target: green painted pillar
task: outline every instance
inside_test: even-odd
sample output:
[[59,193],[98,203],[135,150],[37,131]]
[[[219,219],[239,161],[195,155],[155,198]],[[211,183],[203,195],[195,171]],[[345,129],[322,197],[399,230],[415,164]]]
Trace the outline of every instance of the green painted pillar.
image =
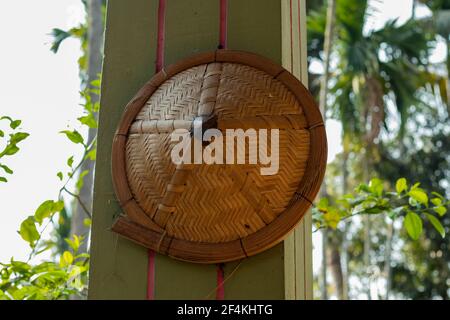
[[[125,106],[138,90],[154,73],[158,0],[108,0],[99,134],[94,196],[94,212],[91,251],[92,255],[89,294],[89,299],[145,299],[147,278],[147,250],[115,234],[110,231],[113,219],[122,212],[114,196],[111,177],[111,149],[114,132]],[[251,51],[265,56],[283,65],[307,84],[305,13],[305,0],[229,0],[229,22],[228,41],[230,49]],[[225,265],[225,277],[234,272],[225,285],[225,299],[312,299],[311,234],[311,221],[308,215],[301,224],[285,242],[264,253],[244,260],[236,270],[237,263],[230,263]],[[171,64],[194,53],[215,50],[218,44],[219,0],[168,0],[166,24],[166,64]],[[174,260],[157,254],[155,265],[156,274],[155,299],[215,299],[216,267],[212,265],[198,265]]]

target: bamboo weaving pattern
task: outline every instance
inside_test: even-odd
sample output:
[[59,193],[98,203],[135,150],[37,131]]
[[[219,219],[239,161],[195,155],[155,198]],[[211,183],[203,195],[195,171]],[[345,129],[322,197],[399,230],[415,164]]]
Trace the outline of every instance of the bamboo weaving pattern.
[[[282,240],[299,222],[310,206],[319,189],[325,171],[327,147],[322,117],[310,94],[299,81],[281,67],[257,55],[236,51],[221,50],[197,55],[161,71],[148,82],[128,105],[117,130],[113,144],[112,164],[114,185],[117,197],[125,213],[113,225],[114,231],[149,248],[181,260],[202,263],[226,262],[255,254],[271,247]],[[215,119],[213,127],[224,133],[229,129],[279,129],[279,171],[273,175],[261,175],[261,169],[266,165],[258,164],[174,164],[170,155],[176,143],[170,136],[177,128],[192,131],[196,119]],[[224,152],[232,148],[236,155],[243,146],[248,161],[250,145],[247,139],[245,144],[232,146],[224,142]],[[273,145],[269,133],[267,145]]]

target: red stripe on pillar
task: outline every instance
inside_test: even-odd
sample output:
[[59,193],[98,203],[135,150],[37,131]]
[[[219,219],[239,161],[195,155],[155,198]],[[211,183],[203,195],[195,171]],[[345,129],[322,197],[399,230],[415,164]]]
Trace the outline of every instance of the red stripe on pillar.
[[165,39],[165,28],[166,6],[166,0],[159,0],[158,13],[158,20],[157,41],[157,45],[156,64],[155,68],[157,72],[161,71],[164,65],[164,61]]
[[217,279],[216,296],[216,300],[224,300],[225,293],[224,288],[224,264],[217,264]]
[[150,249],[148,251],[148,261],[147,282],[147,294],[146,299],[149,300],[154,300],[154,296],[155,292],[154,293],[155,283],[155,251],[154,251]]
[[226,49],[227,47],[227,42],[228,16],[228,1],[226,0],[220,0],[220,30],[219,45],[219,49]]

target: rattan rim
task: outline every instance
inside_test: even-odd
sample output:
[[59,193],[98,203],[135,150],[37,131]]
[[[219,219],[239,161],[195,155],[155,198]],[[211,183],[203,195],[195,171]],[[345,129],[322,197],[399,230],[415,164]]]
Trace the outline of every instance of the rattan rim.
[[[125,215],[120,216],[113,224],[112,230],[133,241],[158,252],[180,260],[199,263],[214,263],[227,262],[255,255],[272,247],[281,242],[301,220],[311,205],[320,188],[324,176],[327,158],[327,145],[325,129],[321,114],[312,96],[299,80],[286,70],[268,59],[252,53],[228,50],[219,50],[213,52],[201,53],[181,61],[164,69],[151,78],[127,105],[114,137],[112,148],[112,174],[114,190],[120,205],[124,211]],[[223,62],[236,63],[251,66],[267,73],[283,83],[295,96],[302,106],[307,122],[310,135],[310,151],[304,175],[294,196],[285,211],[264,228],[246,237],[234,241],[218,243],[202,243],[168,238],[166,232],[150,219],[140,207],[132,195],[127,178],[125,164],[125,147],[128,133],[132,123],[137,115],[151,96],[165,80],[182,71],[196,66],[214,62]]]

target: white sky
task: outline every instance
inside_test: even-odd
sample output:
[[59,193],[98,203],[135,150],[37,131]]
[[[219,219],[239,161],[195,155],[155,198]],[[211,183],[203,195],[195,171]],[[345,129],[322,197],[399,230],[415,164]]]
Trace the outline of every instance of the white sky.
[[[23,129],[32,135],[21,146],[21,151],[6,163],[16,172],[9,179],[9,184],[0,184],[0,261],[7,261],[13,256],[17,259],[24,259],[29,251],[26,244],[16,232],[22,220],[33,213],[42,201],[56,198],[60,183],[56,176],[57,171],[65,171],[66,158],[77,152],[76,148],[58,133],[69,125],[73,127],[81,110],[79,106],[79,84],[77,60],[80,54],[79,43],[74,40],[68,40],[62,45],[58,54],[53,54],[49,49],[51,38],[49,34],[52,28],[58,27],[63,29],[74,26],[84,18],[81,0],[16,0],[0,2],[0,37],[2,41],[0,52],[0,114],[23,120]],[[410,17],[411,0],[384,1],[376,3],[378,11],[374,13],[370,26],[376,28],[383,25],[386,20],[401,16],[400,22]],[[333,160],[335,154],[340,151],[340,131],[338,122],[330,121],[327,126],[329,142],[329,161]],[[316,271],[320,264],[320,237],[317,233],[314,237],[314,263]]]
[[49,35],[52,28],[58,27],[63,29],[76,25],[83,17],[83,8],[80,0],[13,0],[15,1],[0,1],[0,115],[8,115],[14,118],[23,120],[22,129],[32,135],[21,144],[21,151],[6,162],[14,171],[7,184],[0,184],[0,261],[7,261],[13,256],[17,259],[23,259],[29,251],[26,244],[16,232],[22,220],[33,213],[39,204],[46,199],[56,199],[59,188],[59,181],[55,174],[61,170],[65,170],[66,159],[77,150],[58,132],[65,129],[67,125],[74,125],[81,108],[78,106],[80,82],[78,75],[77,60],[80,54],[78,41],[68,40],[63,44],[59,53],[55,55],[49,50],[51,39]]

